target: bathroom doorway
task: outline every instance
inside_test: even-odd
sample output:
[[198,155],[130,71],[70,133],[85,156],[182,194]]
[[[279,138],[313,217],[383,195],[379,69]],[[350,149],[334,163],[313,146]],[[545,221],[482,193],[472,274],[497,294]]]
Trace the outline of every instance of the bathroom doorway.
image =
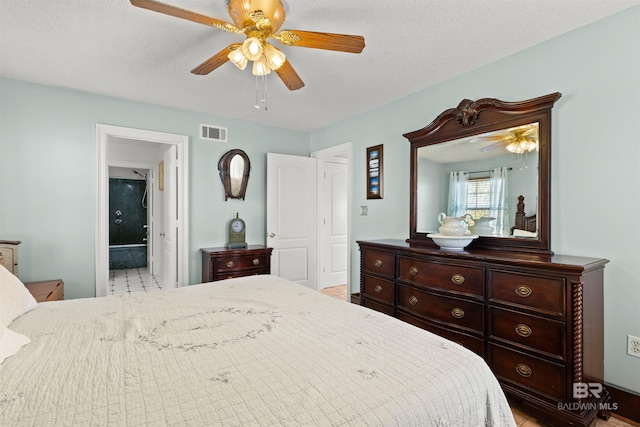
[[[188,191],[188,164],[186,154],[188,150],[188,136],[170,134],[98,124],[97,128],[98,162],[96,265],[96,297],[126,292],[183,286],[188,285]],[[175,194],[174,204],[179,208],[174,212],[175,218],[164,218],[165,194]],[[167,224],[174,224],[178,238],[169,243],[164,239]],[[165,163],[173,164],[175,181],[171,182],[162,178]],[[167,260],[165,253],[173,254]],[[173,191],[164,191],[167,186]]]

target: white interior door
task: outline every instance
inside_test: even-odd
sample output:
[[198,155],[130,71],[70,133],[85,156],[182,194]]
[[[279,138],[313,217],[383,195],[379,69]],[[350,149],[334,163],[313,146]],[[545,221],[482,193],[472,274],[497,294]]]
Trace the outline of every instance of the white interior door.
[[317,160],[313,158],[279,154],[267,153],[267,246],[273,248],[271,267],[272,273],[304,285],[317,291],[316,231],[317,179]]
[[178,281],[177,274],[177,218],[177,150],[175,145],[171,145],[169,149],[165,152],[163,157],[164,163],[164,244],[163,271],[163,283],[165,288],[172,288],[176,287]]
[[347,284],[348,265],[347,261],[349,247],[347,243],[348,227],[348,208],[347,204],[348,196],[348,180],[347,159],[336,159],[324,161],[324,171],[321,184],[322,202],[321,213],[322,211],[320,246],[322,251],[321,262],[321,279],[319,289],[329,287]]

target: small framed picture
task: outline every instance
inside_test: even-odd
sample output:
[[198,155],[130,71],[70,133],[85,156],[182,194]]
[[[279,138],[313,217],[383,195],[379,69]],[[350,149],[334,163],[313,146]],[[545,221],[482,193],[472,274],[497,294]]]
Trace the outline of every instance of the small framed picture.
[[367,148],[367,172],[366,176],[367,184],[367,199],[383,199],[383,145],[378,145]]

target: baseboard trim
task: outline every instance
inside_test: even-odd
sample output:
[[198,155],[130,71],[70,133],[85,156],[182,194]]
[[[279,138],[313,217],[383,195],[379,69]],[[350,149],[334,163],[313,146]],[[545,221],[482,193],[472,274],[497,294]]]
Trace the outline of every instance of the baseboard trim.
[[605,383],[606,389],[609,391],[611,404],[617,404],[617,410],[613,411],[615,415],[622,417],[629,421],[633,421],[636,425],[640,426],[640,394]]

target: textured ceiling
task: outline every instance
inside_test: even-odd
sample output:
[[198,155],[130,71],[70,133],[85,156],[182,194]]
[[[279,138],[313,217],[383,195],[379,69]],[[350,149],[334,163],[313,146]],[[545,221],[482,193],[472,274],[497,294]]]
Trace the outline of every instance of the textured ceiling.
[[[277,45],[282,50],[306,84],[301,90],[289,92],[273,72],[268,79],[268,111],[255,110],[255,79],[248,68],[242,72],[229,62],[207,76],[195,76],[189,71],[231,43],[241,41],[242,35],[226,33],[204,25],[134,7],[126,0],[0,0],[0,75],[21,80],[239,119],[304,131],[314,131],[420,90],[638,4],[640,0],[292,0],[286,2],[287,18],[282,28],[363,35],[367,44],[361,55]],[[228,21],[225,0],[162,0],[173,5]]]

